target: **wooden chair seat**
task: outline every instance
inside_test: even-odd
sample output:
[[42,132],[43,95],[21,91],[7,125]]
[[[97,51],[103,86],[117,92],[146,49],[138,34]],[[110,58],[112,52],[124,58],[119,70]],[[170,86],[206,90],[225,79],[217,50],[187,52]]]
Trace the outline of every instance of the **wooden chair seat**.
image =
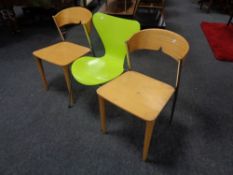
[[42,78],[45,89],[46,91],[48,88],[48,83],[45,74],[42,62],[42,60],[48,62],[52,64],[57,65],[63,69],[65,79],[68,91],[69,99],[69,106],[73,105],[74,101],[71,83],[69,69],[70,64],[77,59],[91,51],[89,50],[91,49],[69,42],[64,41],[57,43],[41,49],[37,50],[33,52],[33,55],[36,59],[37,65]]
[[63,41],[65,42],[60,42],[49,46],[35,51],[34,50],[33,54],[35,57],[43,60],[56,65],[61,66],[66,66],[70,64],[75,60],[91,51],[90,50],[90,49],[86,47],[76,44],[69,42]]
[[112,81],[104,85],[97,90],[98,95],[110,102],[130,113],[143,120],[147,121],[151,121],[155,120],[170,98],[173,94],[175,90],[171,85],[165,83],[142,74],[134,71],[128,71]]

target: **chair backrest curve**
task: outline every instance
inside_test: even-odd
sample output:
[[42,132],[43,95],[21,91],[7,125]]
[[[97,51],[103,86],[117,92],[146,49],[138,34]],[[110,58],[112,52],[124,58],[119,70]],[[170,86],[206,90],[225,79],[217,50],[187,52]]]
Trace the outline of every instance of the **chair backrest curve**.
[[101,39],[105,49],[105,54],[109,55],[112,59],[118,59],[121,64],[123,64],[126,55],[126,51],[125,42],[135,33],[139,31],[140,31],[140,25],[137,21],[133,20],[124,19],[117,17],[112,16],[101,13],[95,13],[93,16],[93,22],[96,29]]
[[82,24],[83,27],[85,31],[86,36],[90,46],[91,47],[90,35],[91,31],[92,21],[91,22],[92,17],[92,13],[87,9],[82,7],[70,7],[59,11],[55,16],[54,14],[53,19],[56,25],[61,38],[63,39],[61,40],[65,40],[65,39],[60,28],[67,25],[74,24]]
[[132,36],[127,42],[129,52],[133,52],[133,51],[141,49],[152,50],[160,50],[174,59],[178,61],[184,59],[189,50],[189,45],[186,39],[180,35],[171,31],[166,30],[162,29],[147,29],[139,32]]
[[56,24],[57,22],[58,27],[60,27],[64,26],[68,24],[85,24],[89,23],[91,18],[92,18],[92,13],[88,10],[82,7],[72,7],[64,9],[57,13],[54,17],[56,20]]

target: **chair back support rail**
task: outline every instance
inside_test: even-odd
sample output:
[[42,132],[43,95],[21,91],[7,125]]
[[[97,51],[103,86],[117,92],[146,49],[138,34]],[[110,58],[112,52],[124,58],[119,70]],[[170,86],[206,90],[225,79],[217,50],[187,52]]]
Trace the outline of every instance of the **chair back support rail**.
[[[88,10],[86,8],[80,7],[71,7],[62,10],[52,17],[55,23],[58,30],[60,36],[63,41],[65,40],[64,35],[61,30],[61,27],[72,24],[77,24],[75,25],[81,24],[85,32],[85,33],[89,46],[93,52],[93,48],[90,37],[92,24],[91,18],[92,20],[92,13]],[[94,55],[94,52],[93,53]]]
[[137,50],[144,50],[142,49],[148,50],[152,50],[157,51],[161,50],[164,53],[168,55],[172,58],[178,62],[177,72],[176,83],[176,88],[178,85],[179,80],[181,65],[182,67],[182,61],[186,56],[189,50],[189,46],[187,41],[181,36],[173,32],[167,30],[159,29],[146,29],[141,31],[133,36],[126,42],[127,48],[127,61],[129,69],[132,69],[131,61],[130,56],[130,52],[133,52]]

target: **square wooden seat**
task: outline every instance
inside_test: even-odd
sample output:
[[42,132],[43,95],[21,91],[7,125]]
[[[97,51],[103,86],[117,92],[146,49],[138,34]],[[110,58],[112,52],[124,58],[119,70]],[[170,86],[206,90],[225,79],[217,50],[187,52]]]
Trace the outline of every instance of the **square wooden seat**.
[[33,54],[36,58],[43,60],[56,65],[61,66],[66,66],[68,65],[78,58],[90,52],[90,49],[86,47],[76,44],[69,42],[63,41],[38,50],[34,51]]
[[104,85],[97,90],[98,95],[108,101],[112,103],[130,113],[143,120],[147,121],[151,121],[155,120],[170,98],[173,95],[175,88],[165,83],[134,71],[128,71],[119,77]]

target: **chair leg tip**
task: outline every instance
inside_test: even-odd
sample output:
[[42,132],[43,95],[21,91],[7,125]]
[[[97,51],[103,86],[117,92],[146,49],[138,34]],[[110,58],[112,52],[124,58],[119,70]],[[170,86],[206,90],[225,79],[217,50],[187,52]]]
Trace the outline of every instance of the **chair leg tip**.
[[143,157],[142,159],[145,163],[147,161],[147,157]]
[[45,86],[44,89],[46,91],[48,91],[49,87],[48,89],[48,86]]
[[73,100],[72,102],[69,102],[68,108],[72,108],[74,105],[75,104]]
[[105,130],[101,130],[102,134],[107,134],[107,131]]

